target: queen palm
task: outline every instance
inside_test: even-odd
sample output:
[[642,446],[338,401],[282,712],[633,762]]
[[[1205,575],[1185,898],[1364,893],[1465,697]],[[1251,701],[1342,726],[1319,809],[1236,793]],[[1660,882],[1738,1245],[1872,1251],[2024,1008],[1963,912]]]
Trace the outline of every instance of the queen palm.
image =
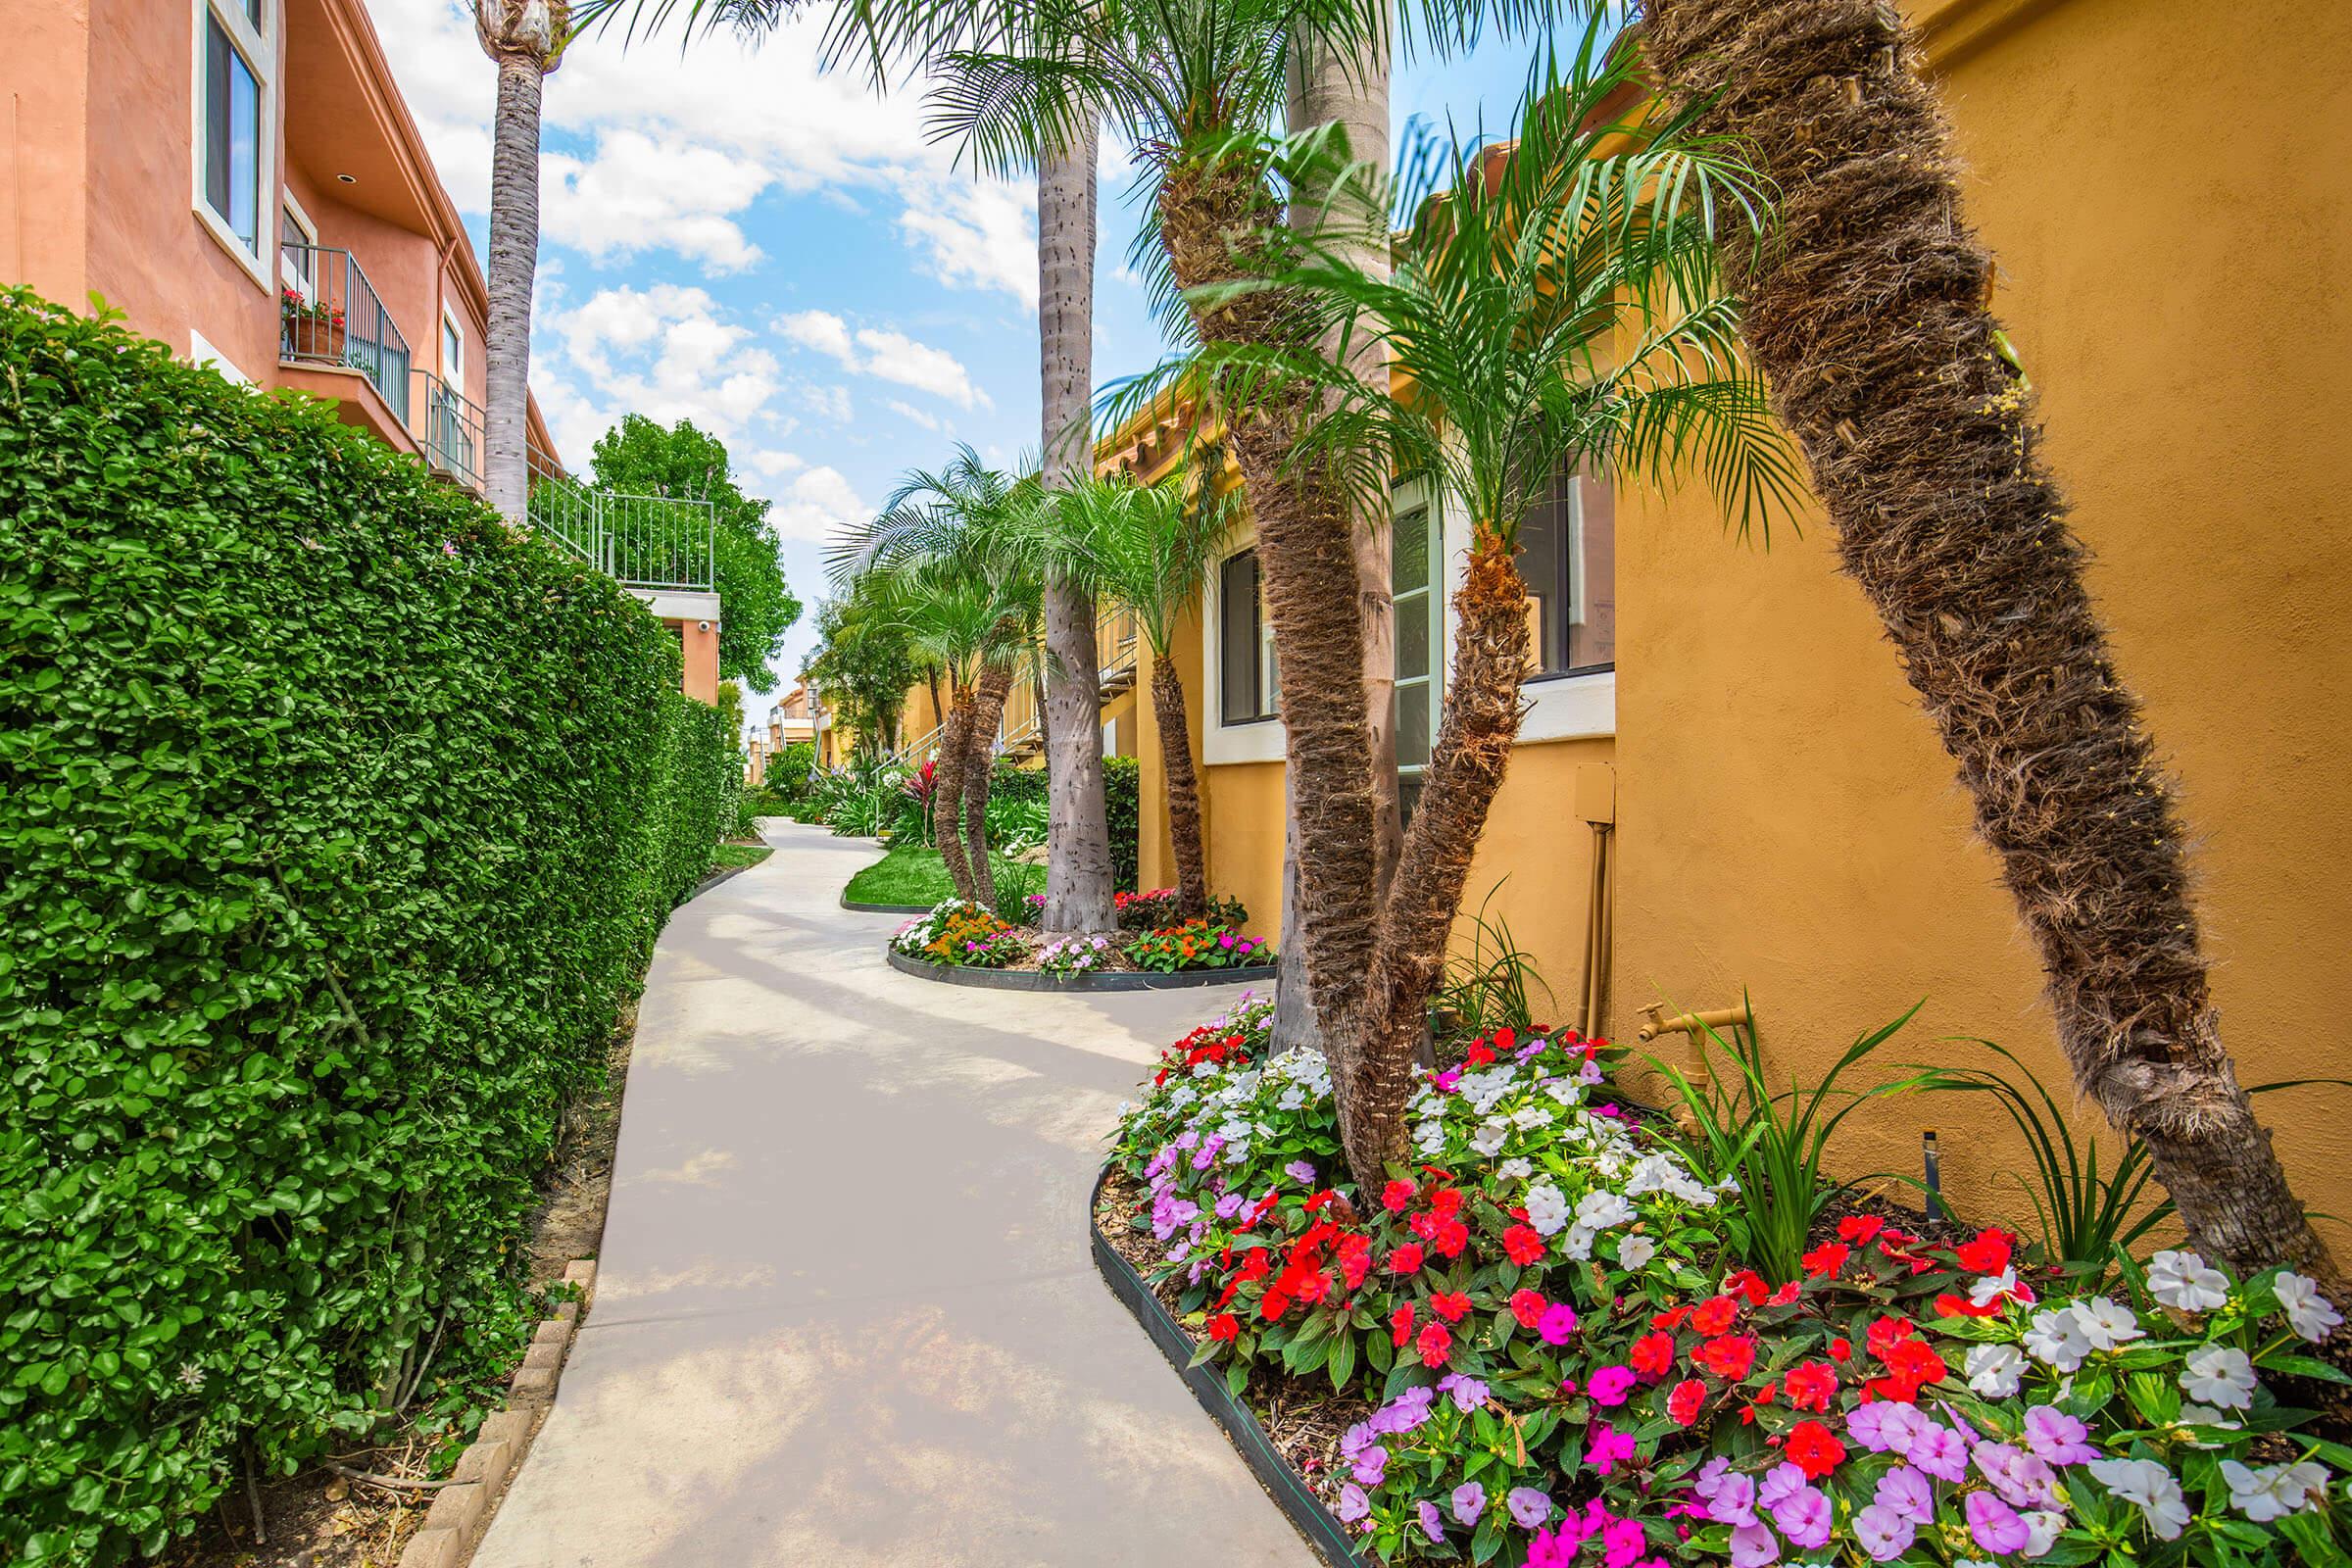
[[1744,341],[1803,453],[1834,528],[1841,566],[1868,596],[1957,769],[2040,957],[2075,1083],[2120,1130],[2142,1140],[2194,1246],[2247,1273],[2283,1260],[2335,1275],[2234,1072],[2214,1009],[2184,852],[2185,833],[2134,697],[2118,674],[2057,482],[2041,453],[2034,401],[1988,305],[1994,261],[1969,223],[1948,129],[1901,12],[1880,0],[1645,0],[1644,49],[1669,98],[1748,141],[1782,193],[1783,228],[1771,247],[1732,246],[1731,274],[1749,302]]
[[1442,714],[1423,790],[1379,914],[1362,1010],[1323,1024],[1342,1033],[1342,1136],[1360,1185],[1405,1157],[1403,1108],[1426,1004],[1436,985],[1473,854],[1513,748],[1529,656],[1528,596],[1516,563],[1520,518],[1565,469],[1620,482],[1670,482],[1696,468],[1745,524],[1792,502],[1800,483],[1756,382],[1738,355],[1739,309],[1715,276],[1712,220],[1760,224],[1764,192],[1732,144],[1693,132],[1688,116],[1630,125],[1609,116],[1609,100],[1631,80],[1630,57],[1603,63],[1590,31],[1565,80],[1547,64],[1532,81],[1514,151],[1500,162],[1453,141],[1426,137],[1402,180],[1402,209],[1418,216],[1389,273],[1327,245],[1273,277],[1201,291],[1211,310],[1272,289],[1308,300],[1347,345],[1368,332],[1385,350],[1397,386],[1367,385],[1324,354],[1211,343],[1203,357],[1236,398],[1258,398],[1300,383],[1328,399],[1292,461],[1348,473],[1354,490],[1385,497],[1395,472],[1427,473],[1467,513],[1469,544]]
[[943,861],[962,897],[993,906],[994,892],[985,822],[993,741],[1023,660],[1032,656],[1041,611],[1041,584],[1017,547],[1020,517],[1038,503],[1035,480],[1012,480],[987,466],[970,447],[962,445],[945,468],[909,470],[867,526],[836,542],[827,559],[837,581],[879,576],[878,596],[891,603],[922,655],[949,671],[951,707],[942,727],[934,808]]
[[1217,545],[1231,524],[1230,511],[1210,481],[1223,461],[1220,455],[1187,466],[1202,477],[1196,487],[1179,475],[1148,486],[1122,476],[1088,478],[1055,495],[1052,507],[1040,510],[1040,552],[1054,570],[1096,596],[1131,610],[1152,661],[1152,698],[1161,750],[1180,904],[1187,918],[1206,911],[1206,869],[1198,783],[1193,764],[1186,694],[1172,648],[1177,625],[1199,602]]
[[489,249],[485,272],[487,311],[485,338],[484,478],[488,500],[513,523],[523,520],[527,496],[527,411],[531,315],[539,235],[539,171],[541,105],[544,77],[558,68],[572,26],[566,0],[473,0],[478,41],[497,66]]

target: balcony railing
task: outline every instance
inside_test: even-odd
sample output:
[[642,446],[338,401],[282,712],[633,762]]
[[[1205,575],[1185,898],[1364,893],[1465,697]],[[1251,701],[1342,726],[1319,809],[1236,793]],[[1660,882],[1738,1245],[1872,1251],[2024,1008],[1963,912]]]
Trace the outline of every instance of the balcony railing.
[[426,371],[417,371],[422,383],[420,417],[414,431],[428,466],[478,492],[482,489],[483,410],[438,376]]
[[355,258],[346,250],[286,242],[280,248],[288,279],[281,297],[281,356],[288,361],[337,366],[360,370],[373,384],[401,424],[409,424],[412,357],[410,347]]
[[631,589],[711,591],[714,587],[714,509],[709,501],[614,492],[580,482],[535,447],[530,453],[529,520],[540,534]]

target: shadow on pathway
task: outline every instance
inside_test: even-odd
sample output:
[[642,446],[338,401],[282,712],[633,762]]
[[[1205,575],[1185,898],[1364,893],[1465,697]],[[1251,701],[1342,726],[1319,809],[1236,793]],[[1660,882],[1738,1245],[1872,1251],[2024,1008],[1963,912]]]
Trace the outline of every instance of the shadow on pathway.
[[780,820],[766,825],[777,854],[678,911],[660,943],[641,1005],[593,1316],[583,1330],[551,1415],[476,1559],[477,1568],[921,1564],[1311,1564],[1311,1554],[1092,1268],[1084,1228],[1088,1195],[1116,1109],[1159,1046],[1230,1002],[1233,989],[1078,998],[949,988],[889,970],[880,945],[899,917],[844,912],[834,901],[872,848]]

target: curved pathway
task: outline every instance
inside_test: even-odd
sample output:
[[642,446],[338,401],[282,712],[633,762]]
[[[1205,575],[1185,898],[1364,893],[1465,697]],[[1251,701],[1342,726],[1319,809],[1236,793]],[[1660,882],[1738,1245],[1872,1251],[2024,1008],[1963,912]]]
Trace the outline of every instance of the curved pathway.
[[872,846],[772,820],[773,857],[678,910],[659,943],[640,1011],[596,1296],[553,1409],[475,1560],[476,1568],[1073,1564],[1311,1564],[1310,1553],[1091,1265],[1084,1217],[1105,1132],[1156,1049],[1224,1004],[1231,989],[1069,998],[954,988],[890,971],[880,945],[899,917],[844,912],[836,898]]

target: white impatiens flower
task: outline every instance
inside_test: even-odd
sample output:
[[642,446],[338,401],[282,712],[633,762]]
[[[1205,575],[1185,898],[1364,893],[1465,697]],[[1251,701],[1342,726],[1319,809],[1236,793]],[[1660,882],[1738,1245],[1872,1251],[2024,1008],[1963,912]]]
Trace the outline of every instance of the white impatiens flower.
[[2143,1337],[2144,1332],[2140,1327],[2135,1313],[2107,1297],[2096,1297],[2073,1302],[2070,1309],[2079,1329],[2091,1348],[2102,1350],[2112,1350],[2131,1341]]
[[1551,1113],[1536,1105],[1526,1104],[1512,1112],[1509,1119],[1514,1126],[1524,1130],[1531,1130],[1551,1125],[1555,1119]]
[[1569,1222],[1570,1206],[1562,1194],[1549,1181],[1532,1184],[1524,1195],[1529,1224],[1541,1235],[1547,1237],[1558,1233]]
[[1592,1227],[1578,1222],[1569,1228],[1561,1244],[1563,1254],[1572,1259],[1582,1261],[1590,1259],[1595,1232]]
[[1638,1268],[1644,1266],[1654,1257],[1656,1250],[1655,1243],[1647,1236],[1630,1235],[1621,1239],[1618,1246],[1618,1260],[1621,1267]]
[[1500,1118],[1491,1118],[1481,1124],[1469,1139],[1470,1147],[1482,1156],[1492,1157],[1499,1152],[1508,1140],[1511,1130],[1510,1123]]
[[1585,1195],[1576,1204],[1576,1218],[1579,1225],[1596,1231],[1631,1222],[1638,1216],[1634,1205],[1620,1194],[1605,1190],[1595,1190]]
[[2085,1467],[2115,1496],[2137,1507],[2156,1536],[2167,1541],[2179,1540],[2192,1517],[2180,1484],[2162,1462],[2150,1459],[2103,1459],[2089,1461]]
[[2289,1271],[2281,1271],[2277,1278],[2275,1289],[2280,1307],[2293,1331],[2304,1340],[2316,1343],[2325,1340],[2343,1320],[2342,1315],[2320,1294],[2316,1281]]
[[2163,1305],[2183,1311],[2208,1312],[2219,1308],[2228,1300],[2229,1279],[2193,1252],[2170,1250],[2157,1251],[2150,1261],[2146,1275],[2151,1293]]
[[[2226,1411],[2214,1406],[2183,1400],[2178,1418],[2179,1425],[2216,1427],[2233,1431],[2242,1430],[2242,1423]],[[2218,1445],[2201,1442],[2197,1446],[2212,1447]]]
[[2297,1511],[2319,1508],[2325,1501],[2329,1478],[2325,1467],[2314,1461],[2250,1468],[2234,1460],[2224,1459],[2219,1467],[2230,1494],[2230,1505],[2255,1523],[2269,1522]]
[[2052,1550],[2068,1522],[2065,1514],[2052,1510],[2035,1510],[2023,1513],[2020,1517],[2029,1530],[2029,1539],[2022,1550],[2023,1557],[2030,1561],[2045,1556]]
[[2054,1308],[2034,1314],[2024,1337],[2024,1346],[2027,1352],[2059,1372],[2070,1373],[2081,1367],[2091,1347],[2073,1311],[2066,1308]]
[[1531,1161],[1523,1157],[1515,1157],[1504,1160],[1496,1169],[1496,1175],[1499,1179],[1507,1181],[1523,1181],[1532,1176],[1533,1168]]
[[1573,1081],[1565,1079],[1550,1079],[1542,1086],[1544,1093],[1563,1105],[1575,1105],[1583,1097],[1582,1087]]
[[2245,1351],[2223,1345],[2205,1345],[2187,1354],[2178,1380],[2182,1390],[2192,1398],[2202,1403],[2235,1409],[2249,1408],[2258,1384],[2250,1358]]
[[1970,1348],[1965,1360],[1965,1370],[1969,1387],[1978,1394],[1994,1398],[2009,1398],[2017,1393],[2026,1364],[2024,1356],[2013,1345],[1983,1344]]

